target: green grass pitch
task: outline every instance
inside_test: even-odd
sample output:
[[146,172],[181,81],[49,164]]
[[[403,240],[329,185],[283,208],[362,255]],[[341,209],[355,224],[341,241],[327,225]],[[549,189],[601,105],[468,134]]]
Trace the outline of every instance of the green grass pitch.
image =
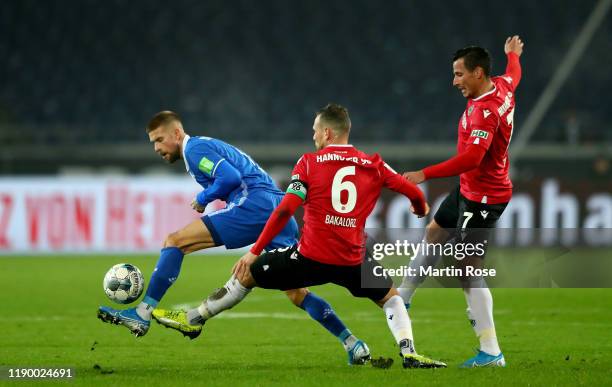
[[[509,366],[504,369],[459,370],[456,365],[471,356],[477,343],[466,318],[464,297],[459,289],[421,289],[416,295],[411,313],[417,351],[449,363],[448,370],[404,370],[381,310],[368,300],[352,298],[346,290],[335,286],[316,287],[311,290],[327,299],[354,333],[368,343],[374,356],[394,357],[396,363],[388,370],[348,366],[342,346],[301,310],[295,307],[278,291],[256,290],[240,305],[207,323],[202,336],[192,341],[154,323],[147,336],[136,339],[123,327],[104,324],[96,318],[97,306],[109,303],[101,288],[103,274],[113,263],[133,262],[149,277],[157,257],[130,256],[74,257],[0,257],[1,292],[0,337],[0,366],[35,367],[68,366],[76,368],[75,379],[68,384],[105,386],[116,385],[338,385],[433,385],[472,386],[530,385],[541,386],[566,385],[612,385],[612,289],[493,289],[498,337]],[[168,307],[180,304],[196,304],[206,295],[225,282],[236,256],[187,256],[180,277],[160,306]],[[3,379],[0,384],[27,385],[28,381],[17,382]]]

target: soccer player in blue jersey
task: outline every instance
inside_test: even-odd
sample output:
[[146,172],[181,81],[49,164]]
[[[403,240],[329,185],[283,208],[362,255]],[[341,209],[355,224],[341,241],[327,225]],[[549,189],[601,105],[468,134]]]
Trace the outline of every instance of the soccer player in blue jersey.
[[[148,124],[146,130],[156,152],[170,164],[183,158],[188,173],[204,188],[191,203],[193,209],[202,213],[208,204],[219,198],[227,203],[225,208],[208,214],[166,237],[143,300],[137,307],[121,310],[103,306],[98,309],[98,316],[102,321],[126,326],[135,336],[143,336],[148,332],[152,316],[173,322],[178,330],[193,339],[200,334],[202,327],[200,314],[196,311],[178,312],[158,310],[152,313],[168,289],[178,278],[184,255],[196,251],[222,245],[229,249],[244,247],[256,241],[271,213],[280,202],[284,195],[265,171],[246,154],[235,147],[222,141],[207,137],[191,137],[185,133],[179,115],[170,111],[163,111],[156,114]],[[364,342],[356,338],[337,316],[329,304],[305,288],[286,291],[287,296],[297,306],[303,309],[314,319],[340,340],[348,354],[350,364],[364,364],[370,357],[369,350]],[[293,218],[265,249],[267,250],[291,246],[297,243],[298,229],[297,222]],[[237,291],[248,293],[249,289],[236,286],[237,281],[232,277],[224,287],[218,290],[219,296],[228,291]]]

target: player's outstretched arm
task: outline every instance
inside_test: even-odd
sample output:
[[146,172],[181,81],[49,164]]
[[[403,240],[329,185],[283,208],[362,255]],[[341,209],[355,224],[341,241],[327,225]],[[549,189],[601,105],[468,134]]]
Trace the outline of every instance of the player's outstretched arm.
[[517,87],[520,81],[522,75],[522,71],[520,63],[519,58],[522,54],[524,44],[518,35],[516,35],[507,38],[504,46],[504,50],[507,56],[508,61],[506,69],[506,74],[512,78],[512,82],[513,88]]
[[486,153],[486,148],[478,146],[469,146],[466,151],[438,164],[427,167],[420,171],[408,172],[404,173],[404,177],[413,183],[418,184],[430,179],[456,176],[478,167],[483,158]]
[[522,53],[524,44],[518,35],[513,35],[515,36],[509,37],[507,38],[504,46],[504,50],[506,54],[513,53],[520,57]]
[[423,193],[416,185],[405,179],[399,174],[394,171],[389,167],[385,165],[383,169],[384,182],[384,186],[409,198],[412,204],[411,209],[414,214],[420,217],[426,216],[430,210]]
[[283,198],[276,209],[271,214],[263,230],[258,239],[249,252],[242,256],[238,262],[233,267],[232,272],[236,277],[241,278],[244,272],[255,259],[272,240],[285,226],[297,209],[302,204],[303,200],[300,196],[288,192]]
[[254,254],[259,255],[263,250],[284,227],[296,211],[303,201],[301,197],[291,193],[286,193],[285,195],[277,207],[270,216],[264,228],[257,241],[250,250]]

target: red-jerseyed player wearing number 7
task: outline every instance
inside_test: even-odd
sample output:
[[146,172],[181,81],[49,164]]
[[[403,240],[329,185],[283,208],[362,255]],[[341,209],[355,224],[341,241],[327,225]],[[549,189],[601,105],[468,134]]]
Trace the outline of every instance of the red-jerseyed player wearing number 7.
[[[523,50],[523,43],[518,36],[507,37],[504,48],[507,58],[507,65],[505,75],[490,78],[491,64],[489,53],[483,48],[471,46],[458,50],[453,59],[453,85],[459,89],[464,97],[468,99],[467,106],[459,121],[457,155],[446,161],[415,172],[405,172],[404,177],[416,184],[431,179],[460,175],[460,185],[447,196],[427,227],[425,239],[429,243],[444,243],[454,238],[456,242],[471,243],[486,242],[489,229],[493,228],[510,200],[512,193],[512,184],[509,178],[508,147],[512,136],[515,105],[515,91],[521,79],[521,69],[519,58]],[[498,344],[493,318],[493,303],[491,293],[482,277],[463,277],[461,281],[468,306],[468,316],[480,341],[480,349],[477,355],[463,363],[461,367],[505,366],[505,359]],[[405,277],[399,290],[408,309],[415,290],[425,278],[421,276]],[[419,273],[419,267],[436,265],[441,257],[419,254],[410,264]],[[459,266],[482,267],[483,256],[462,259]]]

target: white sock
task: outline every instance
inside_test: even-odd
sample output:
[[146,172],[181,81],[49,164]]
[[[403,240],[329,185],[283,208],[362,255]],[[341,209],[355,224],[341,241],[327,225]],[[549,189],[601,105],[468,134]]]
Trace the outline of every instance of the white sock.
[[491,293],[488,287],[476,287],[472,288],[464,289],[464,292],[468,306],[467,313],[476,334],[480,342],[480,350],[494,356],[499,355],[501,352],[497,339],[493,318],[493,301]]
[[144,302],[140,302],[136,308],[136,313],[143,319],[147,321],[151,320],[152,313],[155,308],[151,305],[148,304]]
[[437,265],[441,258],[439,255],[432,254],[428,255],[421,250],[410,263],[409,267],[415,272],[414,276],[407,275],[403,280],[398,290],[405,304],[409,304],[412,302],[412,298],[417,287],[423,283],[427,277],[420,275],[421,268],[433,267]]
[[186,318],[189,324],[194,325],[201,325],[205,322],[204,318],[200,315],[198,308],[197,307],[187,311],[187,315]]
[[392,297],[382,306],[385,313],[388,325],[396,341],[400,347],[401,353],[415,353],[414,346],[411,322],[403,301],[400,296],[397,295]]
[[245,287],[232,275],[223,288],[218,289],[215,291],[206,299],[202,303],[197,309],[193,309],[188,312],[188,316],[194,317],[195,315],[194,310],[198,313],[201,318],[201,321],[194,321],[194,323],[200,323],[218,314],[223,311],[231,308],[243,300],[251,290]]

